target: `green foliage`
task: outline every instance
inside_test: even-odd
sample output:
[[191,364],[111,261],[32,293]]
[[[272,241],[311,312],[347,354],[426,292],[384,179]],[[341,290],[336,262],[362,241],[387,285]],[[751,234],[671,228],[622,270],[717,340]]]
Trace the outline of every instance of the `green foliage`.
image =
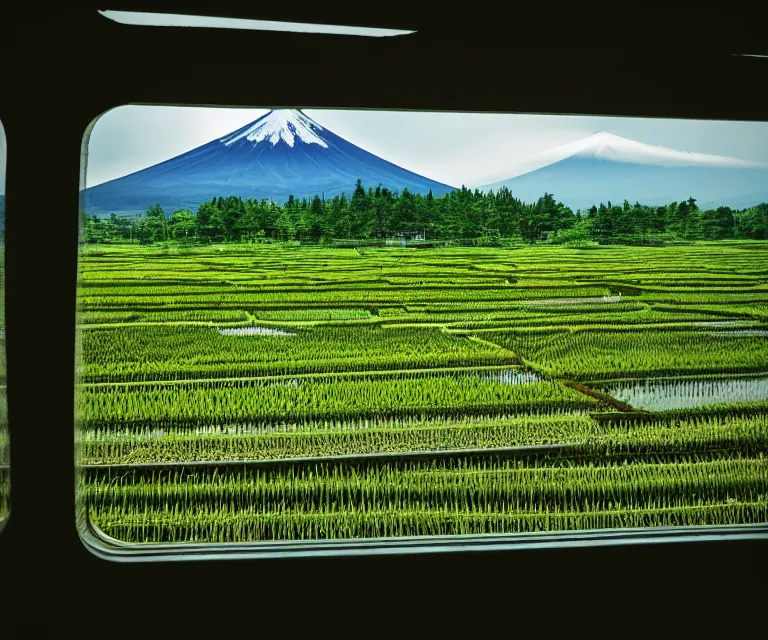
[[196,214],[186,209],[175,211],[167,221],[159,205],[151,206],[140,219],[119,218],[114,214],[107,218],[81,216],[81,241],[87,243],[142,242],[162,242],[170,238],[183,243],[220,241],[241,242],[297,242],[312,243],[341,238],[349,240],[383,239],[402,232],[425,232],[431,240],[453,241],[483,247],[506,246],[511,238],[533,243],[546,240],[555,244],[582,246],[594,242],[605,244],[655,244],[678,240],[764,239],[768,237],[768,203],[736,212],[725,206],[714,210],[700,210],[694,198],[660,207],[653,207],[625,201],[622,206],[601,203],[584,212],[573,212],[547,192],[534,203],[525,203],[514,197],[507,188],[485,193],[463,187],[440,197],[410,193],[406,188],[400,194],[379,186],[366,188],[358,178],[350,199],[344,194],[327,201],[319,196],[298,200],[291,195],[283,205],[268,200],[244,199],[235,196],[213,198],[199,206]]
[[548,243],[570,246],[583,246],[588,245],[594,242],[592,238],[592,225],[590,221],[586,220],[582,220],[573,225],[572,227],[559,230],[552,233],[548,236]]

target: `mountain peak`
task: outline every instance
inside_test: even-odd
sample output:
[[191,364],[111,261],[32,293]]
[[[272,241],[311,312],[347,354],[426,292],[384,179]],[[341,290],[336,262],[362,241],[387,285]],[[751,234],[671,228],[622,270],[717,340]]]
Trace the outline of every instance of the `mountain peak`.
[[530,169],[515,176],[481,187],[487,191],[506,187],[519,199],[534,203],[544,192],[555,193],[555,198],[573,209],[586,209],[603,201],[621,202],[625,200],[658,206],[690,197],[696,198],[701,209],[722,206],[739,208],[752,206],[765,200],[768,192],[768,173],[766,165],[732,157],[672,149],[625,138],[608,131],[597,131],[587,136],[531,157]]
[[608,131],[600,130],[586,137],[549,150],[538,157],[540,167],[572,157],[589,158],[641,165],[735,168],[756,168],[762,166],[753,162],[725,156],[677,150],[648,144],[620,136]]
[[602,141],[629,141],[629,140],[611,132],[604,130],[600,130],[587,137],[585,140]]
[[297,199],[313,197],[322,193],[328,198],[352,193],[359,178],[366,187],[380,184],[392,191],[408,190],[413,193],[443,195],[454,188],[403,168],[351,143],[296,109],[277,109],[268,112],[241,128],[168,160],[114,180],[83,190],[82,209],[91,215],[118,212],[140,212],[157,202],[168,212],[184,208],[193,209],[215,197],[235,196],[284,202],[292,195]]
[[273,147],[278,144],[281,140],[290,147],[294,147],[297,139],[306,144],[316,144],[328,149],[327,143],[320,134],[325,129],[298,109],[276,109],[269,112],[255,121],[219,140],[226,146],[230,146],[237,142],[243,140],[256,144],[266,141]]

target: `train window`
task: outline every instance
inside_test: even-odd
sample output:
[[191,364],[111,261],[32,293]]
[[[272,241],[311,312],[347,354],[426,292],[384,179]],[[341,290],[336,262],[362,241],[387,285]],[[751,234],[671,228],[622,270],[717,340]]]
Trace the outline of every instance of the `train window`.
[[366,27],[343,25],[328,25],[320,24],[219,17],[145,12],[105,10],[98,13],[109,19],[123,24],[149,26],[207,28],[239,29],[265,31],[343,35],[374,37],[386,37],[411,34],[415,32],[408,30]]
[[228,109],[127,105],[105,113],[90,130],[81,196],[78,304],[77,461],[79,472],[78,508],[89,534],[121,550],[243,548],[259,553],[436,545],[573,541],[585,536],[691,535],[768,523],[768,284],[768,123],[544,115],[306,109]]
[[4,127],[0,121],[0,530],[10,514],[10,469],[8,421],[7,415],[6,378],[5,321],[5,185],[6,159],[6,139]]

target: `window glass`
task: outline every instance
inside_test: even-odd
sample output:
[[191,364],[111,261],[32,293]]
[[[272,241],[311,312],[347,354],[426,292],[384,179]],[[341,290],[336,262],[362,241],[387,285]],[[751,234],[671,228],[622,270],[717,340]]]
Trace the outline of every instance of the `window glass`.
[[561,116],[314,110],[262,110],[124,106],[101,116],[90,134],[80,213],[77,422],[80,506],[94,530],[126,543],[241,542],[390,538],[750,524],[768,522],[768,280],[768,123]]

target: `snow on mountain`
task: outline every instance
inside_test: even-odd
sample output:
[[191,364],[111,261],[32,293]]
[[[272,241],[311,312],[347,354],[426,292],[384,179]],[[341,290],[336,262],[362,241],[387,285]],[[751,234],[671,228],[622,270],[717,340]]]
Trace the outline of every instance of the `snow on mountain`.
[[659,205],[694,197],[701,207],[727,206],[746,207],[768,200],[768,166],[731,157],[682,151],[635,141],[601,130],[585,138],[553,148],[532,158],[531,163],[537,168],[517,176],[481,187],[481,190],[496,190],[505,185],[516,197],[533,202],[546,192],[554,194],[555,198],[574,209],[583,209],[602,202],[621,202],[625,199],[651,205]]
[[298,198],[324,195],[327,199],[345,192],[350,196],[359,177],[365,187],[381,185],[393,191],[401,191],[406,188],[415,193],[442,195],[453,190],[452,186],[437,182],[391,163],[349,142],[325,128],[298,110],[273,110],[251,123],[227,135],[166,161],[126,176],[81,191],[81,208],[89,214],[138,213],[157,202],[169,213],[181,208],[195,209],[202,203],[216,197],[239,196],[285,202],[290,194]]
[[606,131],[599,131],[585,138],[554,148],[537,156],[543,166],[574,156],[653,166],[670,166],[737,168],[758,168],[764,166],[757,163],[724,156],[674,150],[669,148],[651,145],[619,136]]
[[273,110],[264,117],[238,131],[219,140],[228,147],[244,137],[248,142],[258,143],[264,140],[269,140],[270,144],[274,147],[281,139],[293,148],[296,136],[305,144],[318,144],[325,148],[329,147],[319,134],[323,128],[298,110]]

